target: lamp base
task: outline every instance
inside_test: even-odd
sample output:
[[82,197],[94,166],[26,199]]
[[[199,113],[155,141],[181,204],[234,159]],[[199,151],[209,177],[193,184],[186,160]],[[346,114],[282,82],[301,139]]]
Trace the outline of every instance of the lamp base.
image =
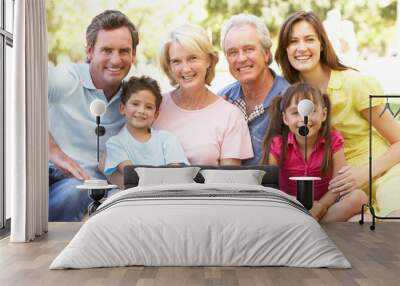
[[296,197],[299,202],[301,202],[304,207],[309,210],[311,209],[313,205],[314,195],[313,185],[313,181],[299,181],[301,180],[297,181],[297,192]]
[[89,216],[96,211],[99,206],[101,205],[101,201],[105,196],[108,190],[117,187],[116,185],[96,186],[91,186],[83,184],[76,187],[79,189],[87,190],[89,198],[93,201],[88,205],[88,212]]
[[101,202],[100,204],[101,199],[103,199],[107,191],[107,189],[89,189],[88,192],[89,197],[94,201],[88,206],[88,212],[89,216],[96,211],[96,209],[100,206]]
[[321,180],[321,178],[317,177],[309,177],[305,176],[303,177],[292,177],[288,178],[291,180],[295,180],[297,184],[297,191],[296,198],[305,208],[309,210],[312,208],[314,199],[314,188],[313,190],[315,180]]

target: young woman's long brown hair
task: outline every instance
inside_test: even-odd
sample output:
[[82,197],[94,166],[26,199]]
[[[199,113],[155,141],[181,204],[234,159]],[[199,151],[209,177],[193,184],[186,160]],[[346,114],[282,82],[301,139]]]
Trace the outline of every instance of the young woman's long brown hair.
[[290,43],[290,39],[294,25],[301,21],[305,21],[313,27],[321,43],[321,50],[320,61],[322,66],[329,69],[342,71],[350,68],[341,63],[334,50],[321,21],[315,13],[311,12],[299,11],[290,15],[285,21],[281,28],[279,33],[278,46],[275,55],[275,59],[279,66],[281,67],[283,75],[288,82],[293,83],[301,81],[300,74],[297,70],[292,67],[289,61],[287,53],[287,49]]
[[272,139],[276,136],[282,136],[282,144],[281,157],[278,165],[281,166],[285,160],[286,156],[289,127],[283,123],[283,114],[290,105],[294,98],[296,105],[303,99],[310,99],[314,104],[316,106],[326,107],[327,111],[327,116],[325,121],[323,122],[319,131],[319,135],[323,137],[325,141],[324,148],[324,159],[321,168],[321,173],[324,174],[331,170],[332,155],[331,148],[331,104],[328,95],[322,93],[317,89],[306,83],[301,82],[290,86],[282,96],[278,96],[274,98],[269,107],[269,111],[270,121],[264,141],[264,151],[262,163],[267,165],[269,162],[269,156]]

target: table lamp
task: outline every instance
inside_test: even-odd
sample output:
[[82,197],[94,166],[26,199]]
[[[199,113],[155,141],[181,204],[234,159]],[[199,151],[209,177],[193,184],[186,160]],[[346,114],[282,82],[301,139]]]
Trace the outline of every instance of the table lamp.
[[90,103],[90,113],[96,117],[96,125],[95,132],[97,136],[97,162],[99,162],[99,137],[104,135],[106,130],[105,131],[105,127],[100,125],[100,116],[104,115],[106,111],[106,103],[103,101],[99,99],[96,99]]
[[[296,197],[299,202],[301,202],[304,207],[308,209],[311,209],[313,205],[313,201],[314,197],[313,192],[313,181],[322,179],[318,177],[313,177],[307,176],[306,171],[303,177],[290,177],[291,180],[295,180],[297,184],[297,192]],[[304,136],[305,144],[304,159],[307,166],[307,137],[309,130],[307,126],[308,122],[308,117],[314,110],[314,105],[312,101],[308,99],[302,99],[298,104],[297,108],[300,115],[303,116],[304,121],[304,125],[300,127],[298,131],[301,136]]]
[[304,157],[306,164],[307,162],[307,136],[309,132],[309,130],[307,126],[308,124],[308,117],[314,110],[314,105],[312,101],[308,99],[302,99],[298,104],[297,108],[300,115],[303,116],[304,120],[304,125],[299,128],[299,135],[304,136],[305,142],[305,148]]
[[[108,189],[116,187],[115,185],[108,185],[107,181],[105,180],[89,179],[91,180],[85,180],[84,184],[76,187],[79,189],[87,190],[89,196],[92,200],[88,207],[88,211],[89,215],[95,212],[98,207],[100,206],[100,202],[104,197]],[[104,126],[100,126],[100,117],[105,114],[106,110],[106,103],[100,99],[96,99],[91,102],[90,106],[90,110],[91,114],[95,116],[96,120],[96,124],[95,133],[97,137],[97,162],[99,162],[99,137],[104,135],[106,131]]]

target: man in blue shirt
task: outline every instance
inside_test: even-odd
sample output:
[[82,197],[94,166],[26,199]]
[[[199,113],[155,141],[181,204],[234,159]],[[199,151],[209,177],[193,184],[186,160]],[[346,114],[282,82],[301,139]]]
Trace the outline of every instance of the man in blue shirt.
[[273,98],[284,92],[289,85],[285,79],[277,75],[268,65],[272,63],[273,57],[270,50],[272,42],[267,28],[260,18],[253,15],[242,14],[231,17],[225,25],[221,33],[221,46],[228,61],[230,73],[238,81],[229,85],[217,93],[221,96],[223,96],[238,107],[242,112],[248,124],[252,142],[254,157],[241,163],[248,165],[255,165],[259,164],[262,157],[263,147],[263,141],[269,121],[268,110],[269,105]]
[[49,70],[48,112],[49,120],[49,221],[80,221],[84,215],[90,202],[86,192],[76,188],[83,180],[92,178],[105,179],[104,175],[97,170],[97,138],[95,132],[96,122],[95,118],[90,112],[90,103],[97,98],[103,100],[107,106],[107,111],[101,118],[102,124],[106,129],[105,135],[100,138],[100,150],[103,151],[105,142],[108,138],[116,134],[124,124],[124,119],[119,112],[121,85],[123,79],[128,73],[135,60],[138,33],[134,25],[123,13],[113,10],[108,10],[93,18],[86,32],[87,48],[87,64],[70,64],[54,68]]

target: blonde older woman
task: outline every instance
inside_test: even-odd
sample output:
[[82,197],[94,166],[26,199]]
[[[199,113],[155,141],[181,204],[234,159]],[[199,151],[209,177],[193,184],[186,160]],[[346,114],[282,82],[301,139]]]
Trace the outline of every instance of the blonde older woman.
[[178,138],[191,164],[227,165],[239,165],[241,160],[253,157],[250,137],[247,125],[239,109],[213,93],[208,88],[215,74],[215,67],[218,61],[218,56],[204,30],[198,26],[190,25],[182,25],[170,31],[161,48],[160,60],[162,69],[169,78],[175,89],[165,94],[160,109],[160,113],[153,128],[167,130],[174,133]]

